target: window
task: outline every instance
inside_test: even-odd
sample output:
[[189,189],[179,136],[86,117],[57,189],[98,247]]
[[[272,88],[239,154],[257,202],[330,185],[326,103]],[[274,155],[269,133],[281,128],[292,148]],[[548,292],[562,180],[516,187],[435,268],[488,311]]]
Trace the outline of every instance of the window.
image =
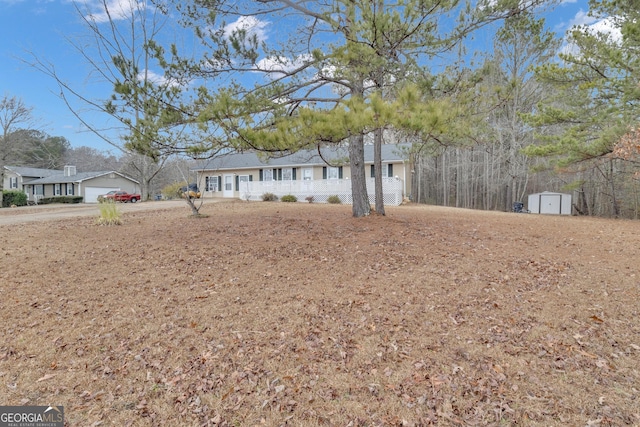
[[313,173],[313,169],[311,168],[304,168],[303,171],[303,181],[311,181],[312,179]]
[[331,167],[327,168],[327,179],[331,180],[332,179],[339,179],[339,168],[335,167]]
[[209,176],[207,177],[206,178],[206,191],[215,192],[219,191],[219,177],[217,176]]
[[[393,176],[393,164],[383,164],[382,167],[382,177],[385,178],[392,178]],[[371,178],[375,177],[374,165],[371,165],[370,169],[371,171]]]
[[34,188],[34,194],[36,195],[43,196],[44,194],[44,185],[35,185]]
[[54,184],[54,195],[56,196],[60,196],[61,194],[61,184],[57,183],[59,184]]
[[225,175],[225,180],[224,178],[225,185],[224,191],[229,192],[233,191],[233,176],[231,175]]
[[274,179],[273,173],[273,169],[264,169],[263,172],[263,181],[273,181]]
[[289,181],[293,180],[293,169],[291,168],[283,168],[282,171],[282,180],[285,181]]
[[74,195],[74,185],[73,183],[70,183],[66,184],[66,195]]
[[18,187],[18,178],[16,177],[10,177],[9,180],[9,188],[12,189],[17,189]]
[[342,179],[343,177],[343,167],[341,166],[339,167],[323,167],[323,179],[328,180],[335,180]]

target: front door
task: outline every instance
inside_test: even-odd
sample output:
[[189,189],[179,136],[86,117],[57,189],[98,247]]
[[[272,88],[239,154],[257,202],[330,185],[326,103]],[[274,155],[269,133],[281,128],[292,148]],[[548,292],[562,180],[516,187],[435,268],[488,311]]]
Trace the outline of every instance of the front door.
[[231,198],[234,197],[233,184],[234,179],[234,175],[228,174],[230,175],[224,175],[223,178],[223,186],[224,184],[223,191],[223,197],[227,198]]

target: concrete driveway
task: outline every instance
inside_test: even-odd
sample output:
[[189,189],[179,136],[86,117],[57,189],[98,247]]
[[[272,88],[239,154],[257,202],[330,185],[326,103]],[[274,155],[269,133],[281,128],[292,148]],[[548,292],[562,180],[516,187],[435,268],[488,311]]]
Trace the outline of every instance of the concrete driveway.
[[[13,208],[0,208],[0,226],[38,221],[56,220],[75,217],[86,216],[99,216],[99,211],[98,204],[57,204],[53,205],[48,205],[28,206]],[[150,210],[154,210],[172,208],[181,208],[188,212],[189,207],[184,200],[176,199],[178,200],[160,201],[153,201],[133,203],[121,203],[117,205],[122,213]]]

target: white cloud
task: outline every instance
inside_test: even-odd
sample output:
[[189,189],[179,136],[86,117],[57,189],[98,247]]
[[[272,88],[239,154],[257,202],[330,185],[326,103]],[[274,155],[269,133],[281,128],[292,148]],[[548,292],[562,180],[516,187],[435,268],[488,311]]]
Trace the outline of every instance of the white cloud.
[[302,66],[306,63],[312,60],[312,56],[308,54],[301,55],[294,59],[283,57],[269,57],[261,60],[256,64],[258,70],[271,72],[275,74],[286,74]]
[[178,81],[173,79],[169,79],[166,77],[158,74],[151,70],[147,70],[145,76],[145,72],[140,72],[138,75],[138,81],[144,81],[146,77],[146,79],[151,82],[158,86],[175,87],[179,87],[182,85]]
[[[618,43],[622,41],[622,35],[619,27],[616,26],[612,17],[603,18],[599,19],[588,14],[587,12],[580,10],[570,22],[569,31],[577,29],[582,29],[588,33],[593,34],[598,34],[607,35],[613,43]],[[575,56],[580,54],[577,47],[572,42],[567,42],[561,49],[561,53],[570,54]]]
[[87,17],[97,23],[101,23],[120,20],[128,20],[139,11],[153,8],[144,0],[107,0],[106,5],[101,1],[92,0],[85,2],[86,9],[92,11]]
[[589,16],[587,11],[579,10],[574,17],[570,20],[569,25],[570,28],[576,26],[585,25],[589,25],[596,21],[596,18]]
[[622,34],[619,28],[615,26],[612,18],[606,18],[601,20],[597,21],[592,24],[588,28],[590,32],[595,33],[608,34],[613,42],[618,42],[622,41]]
[[224,34],[226,38],[230,38],[233,34],[243,30],[246,32],[248,37],[251,37],[255,35],[259,42],[261,42],[267,39],[267,35],[265,29],[269,24],[268,22],[260,20],[251,16],[241,16],[233,23],[229,24],[224,27]]
[[[479,10],[485,10],[489,9],[490,10],[498,6],[498,0],[479,0],[477,6]],[[530,8],[535,5],[537,0],[520,0],[518,7],[521,8]],[[566,0],[572,2],[577,0]]]
[[612,41],[617,42],[622,39],[622,35],[620,29],[616,26],[612,17],[603,18],[599,19],[588,15],[588,13],[580,10],[570,22],[570,28],[583,27],[588,33],[595,34],[599,33],[610,36]]

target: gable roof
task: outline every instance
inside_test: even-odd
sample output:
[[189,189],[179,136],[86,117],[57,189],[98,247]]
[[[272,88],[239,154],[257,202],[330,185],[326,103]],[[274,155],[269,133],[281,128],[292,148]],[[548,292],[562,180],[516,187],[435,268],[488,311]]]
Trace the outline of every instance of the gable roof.
[[[287,167],[310,166],[327,166],[326,161],[342,161],[348,164],[348,147],[321,147],[322,157],[318,154],[318,150],[301,150],[291,154],[279,157],[269,157],[256,152],[232,153],[222,154],[207,160],[201,161],[193,171],[212,170],[225,170],[246,169],[260,167]],[[407,144],[382,144],[382,161],[386,163],[403,161],[407,158],[403,153],[403,148],[408,148]],[[365,164],[373,164],[373,145],[364,145]]]
[[61,173],[61,171],[57,170],[37,168],[27,167],[9,166],[5,166],[5,170],[6,169],[18,175],[23,177],[34,178],[41,178],[50,176],[55,175]]
[[76,173],[75,175],[67,176],[62,172],[58,171],[58,174],[34,180],[29,182],[29,184],[46,184],[69,183],[80,183],[87,180],[97,178],[105,175],[114,174],[118,175],[133,182],[138,182],[118,172],[112,171],[86,172]]
[[36,184],[47,184],[70,183],[80,183],[87,180],[96,178],[113,173],[138,184],[140,184],[135,180],[118,172],[114,171],[83,172],[68,176],[64,174],[64,171],[58,170],[23,167],[5,166],[5,168],[23,177],[36,178],[24,182],[29,185]]

